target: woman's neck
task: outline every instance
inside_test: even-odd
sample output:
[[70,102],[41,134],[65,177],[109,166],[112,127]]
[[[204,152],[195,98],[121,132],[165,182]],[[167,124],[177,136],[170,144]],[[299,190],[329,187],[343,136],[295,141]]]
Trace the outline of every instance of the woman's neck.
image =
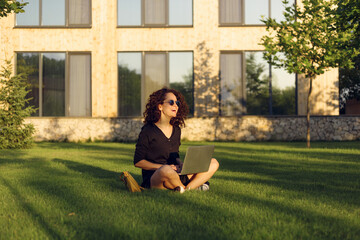
[[172,126],[169,119],[161,118],[160,118],[158,122],[154,123],[158,126],[165,127],[172,127]]

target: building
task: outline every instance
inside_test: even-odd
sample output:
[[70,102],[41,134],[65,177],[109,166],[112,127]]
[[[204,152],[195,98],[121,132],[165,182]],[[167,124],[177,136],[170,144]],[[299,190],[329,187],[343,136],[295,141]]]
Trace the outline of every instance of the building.
[[[164,86],[168,86],[182,90],[190,107],[192,116],[188,121],[189,130],[184,132],[184,137],[191,140],[214,139],[235,140],[304,139],[305,130],[301,136],[285,137],[283,133],[276,133],[273,121],[288,122],[293,118],[302,123],[306,110],[307,81],[299,76],[291,75],[282,70],[271,67],[261,58],[263,47],[258,44],[266,31],[260,19],[262,15],[281,19],[283,8],[280,0],[78,0],[29,0],[24,13],[0,19],[0,36],[1,42],[0,59],[13,58],[16,72],[26,71],[33,86],[31,93],[33,103],[38,109],[36,115],[28,119],[37,127],[37,139],[76,140],[94,139],[111,140],[135,140],[141,123],[141,117],[148,94]],[[334,69],[325,73],[314,82],[312,115],[338,116],[339,112],[338,71]],[[237,124],[251,121],[254,129],[245,133],[227,134],[225,130],[218,134],[218,126],[225,126],[225,121],[234,132],[234,126],[238,126],[236,132],[243,132]],[[203,137],[190,137],[197,128]],[[268,101],[271,92],[273,101]]]

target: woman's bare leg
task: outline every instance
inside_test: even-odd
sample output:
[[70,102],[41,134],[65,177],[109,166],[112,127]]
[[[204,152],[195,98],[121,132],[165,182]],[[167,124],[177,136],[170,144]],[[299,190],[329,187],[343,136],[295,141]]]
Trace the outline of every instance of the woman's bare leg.
[[185,187],[180,180],[180,178],[178,174],[172,167],[168,165],[164,165],[155,172],[152,176],[150,182],[151,180],[151,188],[164,189],[173,189],[179,186],[185,188]]
[[214,157],[211,161],[210,166],[208,172],[198,173],[193,175],[190,179],[191,180],[189,184],[186,187],[186,189],[195,189],[203,184],[207,181],[212,177],[219,167],[219,163],[218,162]]

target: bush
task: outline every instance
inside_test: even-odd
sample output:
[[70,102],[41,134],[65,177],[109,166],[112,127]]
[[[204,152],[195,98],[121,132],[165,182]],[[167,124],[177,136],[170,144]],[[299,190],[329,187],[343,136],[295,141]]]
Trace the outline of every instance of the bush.
[[29,86],[26,79],[26,75],[20,74],[12,76],[12,65],[10,60],[6,60],[5,63],[0,74],[0,149],[23,148],[28,148],[32,145],[33,141],[34,126],[31,124],[25,124],[24,119],[34,113],[35,109],[31,106],[28,105],[29,99],[27,97]]

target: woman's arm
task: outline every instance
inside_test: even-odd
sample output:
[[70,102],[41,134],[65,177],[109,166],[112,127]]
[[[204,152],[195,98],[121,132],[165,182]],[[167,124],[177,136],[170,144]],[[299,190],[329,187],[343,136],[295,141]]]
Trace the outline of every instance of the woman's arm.
[[145,170],[156,170],[164,165],[160,164],[153,163],[144,159],[145,160],[141,160],[135,164],[135,167],[141,168]]
[[[153,163],[149,161],[145,160],[141,160],[135,164],[135,167],[141,168],[145,170],[156,170],[165,165]],[[170,165],[176,172],[177,168],[175,165],[174,165]]]

